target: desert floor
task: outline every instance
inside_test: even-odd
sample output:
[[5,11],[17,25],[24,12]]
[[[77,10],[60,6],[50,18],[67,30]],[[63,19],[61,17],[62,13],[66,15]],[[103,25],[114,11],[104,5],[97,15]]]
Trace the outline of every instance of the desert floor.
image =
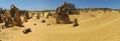
[[[120,13],[114,11],[112,12],[107,12],[105,13],[101,11],[100,12],[96,12],[92,11],[94,12],[81,12],[80,15],[70,15],[70,18],[72,22],[76,17],[78,20],[79,26],[75,27],[73,27],[73,24],[55,24],[55,19],[50,17],[51,18],[46,19],[46,22],[44,23],[41,22],[42,19],[36,19],[36,17],[33,17],[35,18],[29,20],[29,21],[24,23],[24,26],[26,27],[21,27],[23,28],[19,27],[15,26],[15,27],[3,29],[0,30],[0,40],[5,41],[120,41]],[[27,28],[31,28],[32,32],[28,33],[29,34],[24,34],[22,31]],[[36,23],[38,25],[33,25]],[[0,25],[4,25],[2,24],[0,24]],[[46,24],[51,24],[49,25]]]

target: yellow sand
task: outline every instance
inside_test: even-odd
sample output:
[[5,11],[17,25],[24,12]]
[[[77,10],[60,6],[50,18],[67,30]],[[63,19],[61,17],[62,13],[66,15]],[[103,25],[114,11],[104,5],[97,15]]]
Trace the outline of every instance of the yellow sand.
[[[37,20],[34,16],[34,18],[29,20],[28,22],[24,23],[24,26],[26,26],[22,28],[18,27],[15,27],[3,29],[0,33],[0,40],[7,41],[120,41],[120,13],[116,12],[112,11],[114,12],[109,12],[105,13],[101,11],[97,11],[95,12],[89,11],[91,12],[81,12],[80,15],[70,15],[70,18],[72,22],[76,17],[78,20],[79,26],[75,27],[73,27],[73,24],[55,24],[55,19],[53,18],[46,19],[47,22],[43,23],[41,23],[41,19]],[[31,28],[32,30],[33,31],[27,34],[23,34],[23,32],[22,31],[26,28]],[[34,23],[38,24],[35,27]],[[94,15],[95,17],[90,16],[90,15]],[[52,24],[48,26],[47,25],[47,24]],[[101,13],[98,13],[99,12]]]

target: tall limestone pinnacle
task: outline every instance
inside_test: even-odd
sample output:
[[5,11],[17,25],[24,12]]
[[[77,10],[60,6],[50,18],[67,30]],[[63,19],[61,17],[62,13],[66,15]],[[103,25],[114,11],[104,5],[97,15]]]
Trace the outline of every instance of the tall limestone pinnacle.
[[64,1],[63,5],[67,5],[67,3],[68,2]]
[[69,16],[67,11],[69,11],[67,7],[65,6],[67,5],[66,0],[62,5],[57,8],[56,13],[56,23],[59,24],[69,24],[70,22]]
[[5,24],[6,27],[18,26],[23,27],[22,22],[20,16],[20,12],[19,8],[15,7],[15,5],[13,3],[10,8],[10,13],[9,17],[7,13],[6,12]]

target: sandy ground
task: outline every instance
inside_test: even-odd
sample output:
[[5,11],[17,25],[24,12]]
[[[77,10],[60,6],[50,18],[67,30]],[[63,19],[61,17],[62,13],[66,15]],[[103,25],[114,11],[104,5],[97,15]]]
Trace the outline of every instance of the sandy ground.
[[[73,20],[73,19],[77,18],[78,20],[79,26],[75,27],[73,27],[73,24],[55,24],[55,19],[51,18],[45,20],[47,21],[44,23],[41,22],[41,19],[39,19],[39,20],[34,17],[34,18],[29,20],[28,22],[24,23],[24,26],[26,27],[21,28],[16,26],[11,28],[8,28],[0,30],[0,40],[5,41],[120,41],[120,13],[116,12],[111,12],[103,13],[102,11],[100,12],[81,12],[81,14],[79,15],[70,15],[70,18],[72,22]],[[33,31],[27,34],[23,34],[22,30],[23,31],[25,29],[27,28],[31,28],[32,30]],[[38,25],[34,25],[35,22]],[[50,24],[48,27],[47,24]],[[2,25],[1,23],[0,25]]]

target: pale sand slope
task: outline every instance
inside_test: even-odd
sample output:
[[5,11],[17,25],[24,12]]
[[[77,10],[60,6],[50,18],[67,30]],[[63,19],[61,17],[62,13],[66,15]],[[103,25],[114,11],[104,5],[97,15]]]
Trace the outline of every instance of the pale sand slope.
[[[107,13],[100,13],[91,12],[87,13],[81,13],[81,15],[70,15],[71,21],[75,18],[77,18],[79,23],[79,26],[75,27],[72,26],[72,24],[57,24],[53,23],[55,22],[55,19],[49,18],[46,23],[41,23],[41,20],[38,20],[34,18],[35,19],[30,19],[29,22],[24,23],[25,27],[21,28],[17,27],[9,28],[2,30],[2,32],[0,32],[1,35],[0,36],[1,40],[6,41],[120,41],[120,13],[113,12]],[[32,30],[33,31],[28,34],[24,34],[22,33],[23,29],[25,29],[26,28],[31,28]],[[96,16],[95,18],[90,16],[91,14]],[[47,24],[52,24],[49,26],[47,26]],[[35,23],[38,25],[34,26],[34,24]]]

